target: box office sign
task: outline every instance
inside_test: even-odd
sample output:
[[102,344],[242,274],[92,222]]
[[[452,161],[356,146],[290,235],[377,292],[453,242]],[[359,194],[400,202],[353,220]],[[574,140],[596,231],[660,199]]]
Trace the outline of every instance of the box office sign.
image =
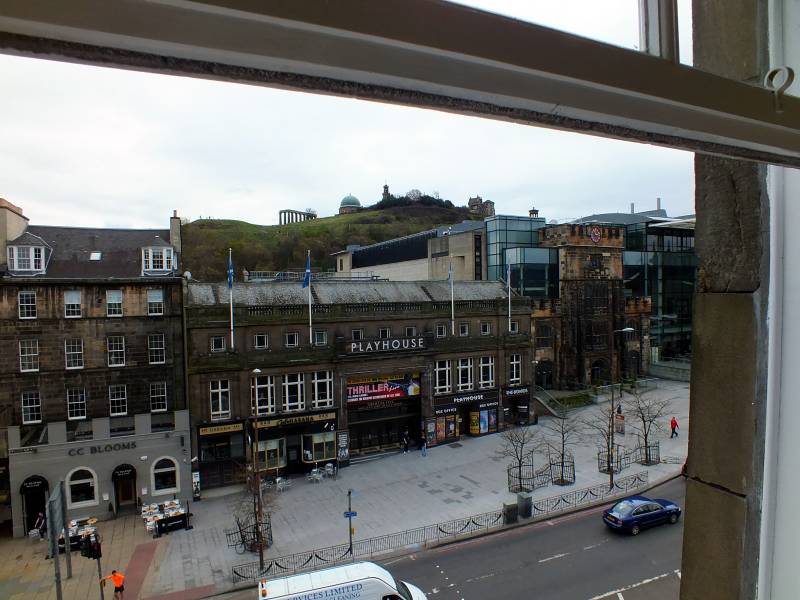
[[321,421],[334,421],[336,418],[336,412],[321,413],[271,419],[256,422],[256,428],[260,429],[263,428],[286,426],[309,423]]
[[419,395],[421,390],[419,372],[410,374],[388,375],[379,375],[371,377],[347,378],[347,404],[406,398]]

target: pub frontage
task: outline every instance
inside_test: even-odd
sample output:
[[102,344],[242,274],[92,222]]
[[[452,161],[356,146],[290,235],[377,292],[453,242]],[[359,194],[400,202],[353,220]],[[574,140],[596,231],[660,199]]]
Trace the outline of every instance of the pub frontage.
[[275,476],[310,471],[334,462],[341,466],[362,455],[401,448],[405,437],[415,449],[424,435],[429,446],[455,441],[461,437],[485,435],[501,431],[508,422],[505,389],[529,384],[531,353],[529,298],[513,296],[510,332],[507,291],[497,282],[456,282],[455,320],[451,320],[450,289],[446,282],[330,281],[312,282],[311,327],[307,292],[296,282],[276,281],[233,284],[234,326],[233,339],[225,319],[229,312],[227,285],[185,283],[189,400],[195,425],[202,488],[228,485],[234,475],[225,475],[226,463],[258,461],[259,469]]

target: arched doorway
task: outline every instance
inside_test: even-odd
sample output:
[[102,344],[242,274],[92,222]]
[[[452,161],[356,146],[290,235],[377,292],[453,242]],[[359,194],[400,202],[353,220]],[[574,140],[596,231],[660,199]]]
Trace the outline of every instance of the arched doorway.
[[46,501],[49,488],[49,482],[42,476],[34,475],[24,480],[20,486],[20,493],[22,497],[23,511],[23,519],[26,533],[33,529],[40,512],[46,515]]
[[535,373],[535,384],[544,389],[552,389],[554,385],[554,364],[550,361],[540,361],[536,364]]
[[601,385],[610,381],[608,369],[608,363],[602,359],[598,359],[591,364],[590,373],[590,383],[593,385]]
[[136,470],[131,464],[120,464],[112,471],[112,480],[114,485],[115,497],[115,510],[118,512],[126,507],[132,506],[135,507],[137,498],[136,493]]
[[636,351],[629,351],[626,357],[626,364],[624,365],[625,377],[629,379],[638,379],[640,372],[640,353]]

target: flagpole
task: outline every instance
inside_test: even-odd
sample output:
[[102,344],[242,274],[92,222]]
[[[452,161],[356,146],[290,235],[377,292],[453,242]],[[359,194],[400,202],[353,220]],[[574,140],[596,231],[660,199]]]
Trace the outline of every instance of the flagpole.
[[[233,294],[232,279],[229,273],[229,297],[230,319],[230,342],[231,350],[234,350],[235,346],[234,337],[234,325],[233,302]],[[232,250],[233,249],[229,248],[229,269],[232,265]]]
[[509,261],[507,264],[507,277],[508,299],[508,332],[511,333],[511,266]]
[[[310,346],[313,346],[312,318],[312,304],[311,281],[310,273],[309,272],[308,291],[308,301],[309,333],[309,342]],[[307,257],[307,264],[310,270],[310,250],[308,250]]]
[[454,309],[454,278],[452,270],[452,260],[451,258],[449,265],[450,293],[451,291],[451,335],[455,337]]

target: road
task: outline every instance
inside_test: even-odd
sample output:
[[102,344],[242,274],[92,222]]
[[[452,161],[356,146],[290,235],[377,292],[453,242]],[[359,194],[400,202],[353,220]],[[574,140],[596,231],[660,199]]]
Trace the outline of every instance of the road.
[[[412,582],[423,590],[431,600],[468,600],[502,598],[535,598],[539,600],[668,600],[678,598],[683,529],[682,518],[675,526],[665,525],[644,531],[637,537],[610,532],[600,520],[605,505],[572,515],[389,560],[383,563],[397,578]],[[679,477],[651,490],[647,496],[670,499],[683,507],[685,494],[685,481]],[[228,600],[253,600],[257,593],[252,589],[223,596]]]
[[[387,561],[386,565],[397,578],[415,583],[434,600],[465,600],[495,598],[535,598],[539,600],[586,600],[596,598],[633,600],[678,598],[683,529],[682,520],[675,526],[665,525],[644,531],[637,537],[609,532],[600,519],[604,506],[558,519],[475,539]],[[685,491],[684,478],[678,478],[651,490],[649,497],[669,498],[683,507]]]

